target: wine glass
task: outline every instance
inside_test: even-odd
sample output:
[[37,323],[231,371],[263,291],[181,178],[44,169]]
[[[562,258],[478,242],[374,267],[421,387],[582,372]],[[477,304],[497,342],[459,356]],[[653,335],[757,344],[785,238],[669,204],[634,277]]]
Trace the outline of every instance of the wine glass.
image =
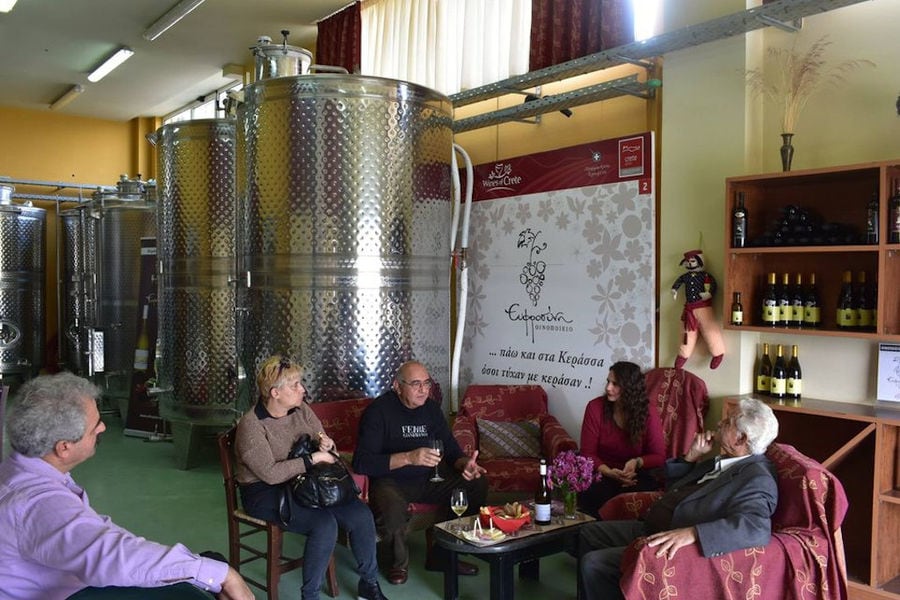
[[[450,501],[451,510],[456,514],[457,518],[461,517],[466,511],[468,507],[468,501],[466,489],[462,488],[454,488],[451,494]],[[456,523],[450,527],[454,531],[458,532],[462,529],[459,523]]]
[[[434,438],[430,440],[430,447],[438,452],[439,455],[443,456],[443,445],[442,440]],[[438,470],[440,464],[434,466],[434,474],[429,481],[434,482],[441,482],[445,480],[440,476]]]

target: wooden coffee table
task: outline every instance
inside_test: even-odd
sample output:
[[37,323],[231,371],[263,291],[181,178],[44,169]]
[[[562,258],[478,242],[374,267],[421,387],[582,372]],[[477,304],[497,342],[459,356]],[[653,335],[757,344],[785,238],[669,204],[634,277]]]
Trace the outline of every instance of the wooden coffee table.
[[512,600],[514,596],[514,565],[520,564],[519,577],[535,580],[539,579],[539,558],[566,551],[567,540],[576,535],[581,526],[596,520],[584,513],[577,513],[577,520],[554,519],[550,526],[535,526],[533,530],[522,530],[514,537],[508,537],[498,543],[482,546],[467,542],[448,530],[451,526],[460,525],[465,529],[471,530],[474,517],[466,517],[437,524],[434,530],[436,544],[449,551],[444,576],[444,600],[458,600],[458,561],[461,554],[472,555],[488,563],[490,567],[490,600]]

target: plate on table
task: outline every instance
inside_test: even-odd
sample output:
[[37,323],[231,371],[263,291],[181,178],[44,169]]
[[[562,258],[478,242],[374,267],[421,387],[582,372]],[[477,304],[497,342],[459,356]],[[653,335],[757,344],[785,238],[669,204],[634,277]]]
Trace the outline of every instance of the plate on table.
[[497,528],[491,530],[489,529],[481,531],[477,531],[467,530],[461,533],[463,538],[472,543],[480,545],[484,545],[496,543],[505,540],[508,536]]

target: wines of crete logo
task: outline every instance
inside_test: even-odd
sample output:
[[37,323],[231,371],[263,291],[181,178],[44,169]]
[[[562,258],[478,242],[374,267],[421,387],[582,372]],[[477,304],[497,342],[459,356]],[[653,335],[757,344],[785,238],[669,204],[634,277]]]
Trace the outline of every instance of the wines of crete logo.
[[513,187],[522,183],[522,177],[516,175],[512,175],[512,165],[508,163],[497,163],[491,172],[489,172],[486,179],[482,179],[481,185],[485,190],[494,192],[497,191],[514,191]]

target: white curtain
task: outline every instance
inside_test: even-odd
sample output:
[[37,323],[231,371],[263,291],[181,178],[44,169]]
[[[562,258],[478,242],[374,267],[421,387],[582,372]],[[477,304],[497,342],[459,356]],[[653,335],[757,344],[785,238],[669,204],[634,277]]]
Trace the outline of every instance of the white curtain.
[[361,4],[361,72],[365,74],[411,81],[450,94],[528,72],[531,13],[531,0],[367,0]]

